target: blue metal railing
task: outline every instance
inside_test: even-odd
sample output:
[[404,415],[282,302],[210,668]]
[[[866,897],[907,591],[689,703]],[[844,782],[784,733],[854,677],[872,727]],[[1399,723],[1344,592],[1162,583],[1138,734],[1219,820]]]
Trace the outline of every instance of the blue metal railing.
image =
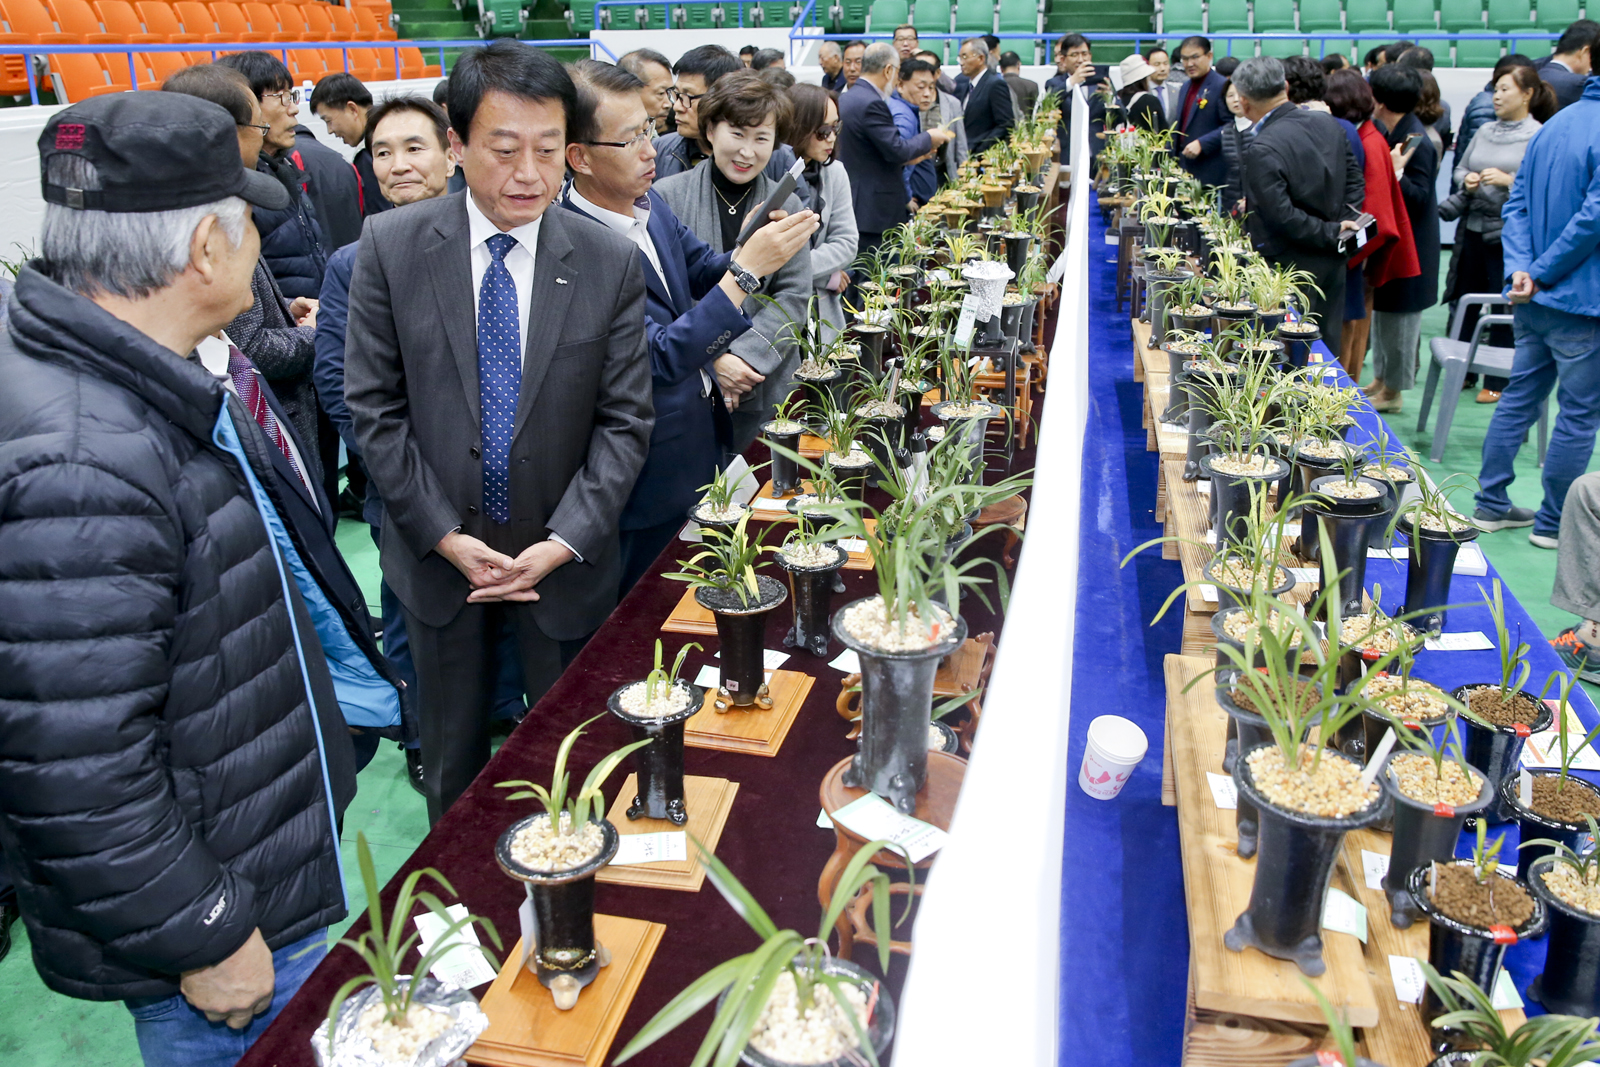
[[[673,29],[672,8],[696,6],[731,7],[736,9],[736,24],[732,28],[745,28],[744,16],[746,7],[758,8],[762,6],[761,0],[599,0],[594,5],[594,15],[595,29],[605,29],[601,25],[601,10],[614,8],[645,9],[661,8],[663,13],[663,28]],[[815,0],[811,0],[806,7],[814,8]],[[795,25],[801,24],[798,18]],[[799,18],[804,18],[804,12]]]
[[[401,74],[400,50],[404,48],[437,49],[441,71],[447,71],[446,49],[480,47],[488,43],[480,38],[467,40],[308,42],[257,42],[196,44],[66,44],[34,45],[0,44],[0,55],[22,55],[31,104],[39,104],[38,89],[32,57],[65,54],[126,55],[132,90],[141,89],[141,79],[137,76],[136,55],[146,53],[209,53],[214,61],[220,54],[243,51],[266,51],[279,53],[285,65],[290,65],[288,52],[300,50],[341,50],[345,71],[350,71],[350,49],[393,50],[395,77]],[[533,40],[521,42],[534,47],[580,47],[598,49],[614,63],[617,58],[602,42],[585,38]]]

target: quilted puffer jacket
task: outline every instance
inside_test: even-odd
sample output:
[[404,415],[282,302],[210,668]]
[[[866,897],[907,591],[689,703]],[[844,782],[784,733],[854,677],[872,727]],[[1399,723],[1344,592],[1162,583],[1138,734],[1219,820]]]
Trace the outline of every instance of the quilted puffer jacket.
[[307,187],[307,176],[290,155],[271,159],[264,152],[258,160],[257,170],[276,177],[291,194],[291,205],[282,211],[253,207],[253,218],[260,235],[262,259],[266,262],[284,295],[292,300],[297,297],[316,298],[320,291],[329,254],[337,245],[328,244]]
[[271,461],[245,410],[196,362],[185,360],[42,274],[37,262],[22,270],[0,340],[0,639],[0,838],[15,878],[37,968],[48,987],[67,995],[100,1000],[174,995],[181,972],[225,960],[258,928],[274,950],[345,916],[335,821],[354,792],[353,754],[307,609],[291,581],[286,596],[274,551],[240,463],[212,439],[225,400],[256,479],[271,485]]

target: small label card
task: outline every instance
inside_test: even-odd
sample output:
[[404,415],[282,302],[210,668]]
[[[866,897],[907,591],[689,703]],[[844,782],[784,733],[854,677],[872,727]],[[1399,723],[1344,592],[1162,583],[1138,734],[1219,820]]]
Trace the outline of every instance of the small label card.
[[933,280],[941,284],[947,284],[951,281],[951,277],[948,272],[942,269],[936,269],[929,272],[929,277]]
[[1368,548],[1368,557],[1372,558],[1406,562],[1408,549],[1403,546],[1391,548]]
[[941,848],[948,834],[937,827],[904,815],[875,794],[869,794],[837,810],[832,817],[834,821],[866,840],[880,839],[890,841],[904,849],[913,863],[918,863]]
[[1315,567],[1308,568],[1289,568],[1291,575],[1297,583],[1318,583],[1320,579],[1319,569]]
[[700,668],[694,680],[694,685],[713,689],[719,688],[721,682],[721,671],[716,665],[705,665]]
[[1426,987],[1426,982],[1418,962],[1415,958],[1407,956],[1388,955],[1390,972],[1397,999],[1400,1003],[1420,1004]]
[[1219,592],[1217,586],[1207,583],[1200,583],[1198,587],[1203,600],[1212,603],[1219,603]]
[[1330,886],[1325,897],[1322,925],[1325,929],[1351,934],[1365,944],[1367,940],[1367,908],[1358,901],[1337,888]]
[[1211,492],[1211,482],[1207,479],[1199,479],[1194,484],[1196,491],[1201,494],[1209,496]]
[[1470,542],[1460,545],[1453,569],[1453,574],[1462,574],[1470,576],[1487,576],[1487,561],[1482,549],[1478,544]]
[[827,665],[845,674],[860,673],[860,666],[858,654],[854,650],[846,649]]
[[1500,1011],[1525,1008],[1525,1003],[1517,991],[1509,972],[1502,968],[1497,975],[1491,999],[1492,1007]]
[[[763,666],[765,670],[770,671],[778,669],[790,658],[790,654],[772,649],[763,649]],[[720,649],[713,654],[713,658],[720,659],[721,653]]]
[[787,513],[788,500],[768,497],[757,497],[752,500],[754,510],[762,512]]
[[1365,882],[1367,889],[1382,890],[1382,881],[1388,871],[1390,860],[1389,856],[1362,849],[1361,852]]
[[[497,973],[482,953],[474,925],[468,924],[451,935],[450,948],[430,967],[430,973],[442,983],[462,989],[470,989],[493,980]],[[428,952],[438,938],[444,934],[449,924],[431,911],[414,918],[423,952]],[[468,916],[467,906],[459,903],[450,906],[447,911],[452,921],[460,921]]]
[[618,850],[611,862],[616,865],[631,865],[675,861],[686,861],[688,857],[686,831],[667,831],[653,833],[625,834],[620,837]]
[[[1526,767],[1558,767],[1560,763],[1559,733],[1554,724],[1551,729],[1533,734],[1527,739],[1521,754],[1522,765]],[[1569,749],[1576,746],[1587,732],[1573,707],[1569,703],[1566,714],[1569,738]],[[1571,766],[1580,770],[1600,770],[1600,754],[1596,754],[1592,747],[1586,747],[1574,757]],[[1548,698],[1546,702],[1554,712],[1559,709],[1559,702]]]
[[1188,431],[1187,426],[1182,424],[1167,422],[1161,422],[1159,425],[1160,430],[1167,433],[1187,435]]
[[863,538],[840,538],[836,543],[848,552],[859,553],[865,552],[868,546],[867,541]]
[[961,349],[970,348],[976,320],[977,301],[975,294],[969,293],[962,301],[961,309],[954,335],[957,347]]
[[819,814],[817,818],[816,824],[819,828],[826,829],[833,829],[833,822],[824,810],[819,809]]
[[1486,634],[1480,631],[1445,633],[1425,639],[1425,649],[1432,651],[1466,651],[1491,649],[1495,647]]
[[1207,781],[1212,792],[1217,808],[1225,810],[1235,810],[1237,806],[1237,795],[1236,788],[1231,776],[1212,772],[1206,772]]

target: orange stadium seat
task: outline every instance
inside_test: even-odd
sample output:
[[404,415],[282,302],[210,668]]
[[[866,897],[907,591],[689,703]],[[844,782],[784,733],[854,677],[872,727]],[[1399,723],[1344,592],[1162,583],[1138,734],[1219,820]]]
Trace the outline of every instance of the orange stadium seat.
[[123,43],[122,36],[104,31],[98,17],[85,0],[51,0],[48,8],[63,32],[76,34],[80,42],[87,43]]
[[253,31],[266,34],[266,39],[273,42],[293,41],[300,39],[297,34],[280,28],[277,16],[270,5],[253,0],[246,0],[238,5],[250,27]]
[[148,31],[127,0],[99,0],[93,6],[93,10],[108,33],[116,34],[129,43],[169,43],[166,36],[156,31]]
[[[66,102],[74,102],[109,93],[125,91],[130,88],[126,64],[122,63],[119,74],[109,73],[100,56],[81,53],[49,56],[52,74],[59,78]],[[118,56],[114,58],[120,61],[124,57]]]
[[297,4],[279,2],[272,5],[272,9],[282,30],[296,35],[298,40],[306,41],[313,40],[320,40],[309,27],[303,16],[301,7]]
[[[148,32],[159,35],[168,43],[199,43],[202,39],[200,32],[186,32],[171,5],[161,0],[139,0],[133,7]],[[102,5],[115,3],[126,5],[126,0],[101,0]],[[103,16],[106,9],[102,6]]]
[[357,6],[352,11],[357,23],[365,33],[370,33],[376,35],[371,39],[391,41],[397,39],[397,34],[389,25],[386,16],[381,22],[374,13],[376,9],[366,6]]
[[82,43],[80,38],[74,33],[58,30],[51,14],[39,0],[3,0],[0,4],[0,9],[10,34],[23,39],[12,43],[34,43],[38,44],[65,43]]
[[401,66],[401,76],[405,78],[439,77],[442,71],[440,65],[426,63],[421,49],[415,46],[409,46],[400,48]]
[[[378,80],[380,76],[378,61],[375,50],[370,48],[351,48],[349,52],[350,62],[349,72],[362,81]],[[343,70],[342,64],[338,69]]]
[[[218,27],[215,17],[207,6],[199,0],[175,0],[170,7],[187,33],[197,36],[200,41],[206,43],[232,43],[236,39]],[[153,25],[148,8],[168,6],[161,0],[140,0],[140,11],[145,15],[146,25]]]
[[334,40],[336,33],[328,5],[319,3],[296,6],[313,40]]
[[271,39],[265,31],[252,29],[241,8],[228,0],[214,0],[208,6],[220,32],[229,36],[224,39],[244,43],[266,42]]
[[365,30],[356,21],[354,16],[349,9],[336,5],[329,5],[326,10],[335,28],[335,36],[331,39],[344,40],[376,40],[376,34]]

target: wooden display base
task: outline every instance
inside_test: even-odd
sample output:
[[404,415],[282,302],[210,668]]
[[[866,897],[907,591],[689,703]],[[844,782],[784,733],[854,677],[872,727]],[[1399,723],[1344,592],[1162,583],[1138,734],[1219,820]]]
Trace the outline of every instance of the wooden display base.
[[767,683],[772,705],[770,709],[729,710],[721,713],[715,709],[716,689],[709,689],[701,709],[685,723],[685,744],[693,747],[766,756],[776,755],[815,680],[810,676],[797,671],[777,670],[769,673]]
[[[1184,687],[1211,665],[1205,659],[1168,655],[1165,659],[1167,707],[1191,945],[1191,998],[1196,1010],[1231,1013],[1287,1022],[1321,1024],[1323,1017],[1296,964],[1249,949],[1235,954],[1223,945],[1223,935],[1248,906],[1254,877],[1254,863],[1238,859],[1234,811],[1216,808],[1205,772],[1220,773],[1228,718],[1215,701],[1211,686],[1204,680],[1185,694]],[[1360,941],[1348,934],[1322,930],[1325,973],[1312,981],[1353,1026],[1370,1027],[1380,1023],[1380,1011]],[[1336,868],[1334,883],[1353,895],[1355,890]]]
[[795,516],[787,510],[786,502],[782,507],[763,507],[761,501],[776,501],[785,502],[801,494],[808,494],[814,491],[813,485],[810,479],[804,479],[800,489],[786,496],[778,496],[774,491],[773,481],[769,479],[764,483],[751,502],[754,512],[752,518],[775,522],[795,523]]
[[1148,380],[1148,368],[1143,357],[1150,338],[1151,326],[1137,318],[1131,318],[1133,345],[1133,366],[1134,378],[1136,382]]
[[798,452],[802,456],[809,459],[821,459],[828,447],[827,442],[822,438],[808,434],[802,434],[799,440]]
[[[685,775],[684,796],[688,822],[680,826],[669,821],[644,818],[630,820],[626,813],[638,789],[637,774],[630,774],[612,804],[607,817],[623,836],[660,832],[685,831],[714,853],[740,785],[727,779]],[[634,865],[606,865],[595,875],[598,882],[643,887],[699,892],[705,879],[705,869],[697,852],[692,849],[687,860]]]
[[594,920],[596,939],[610,950],[613,959],[581,993],[575,1008],[565,1012],[556,1009],[549,991],[521,963],[521,939],[512,948],[500,973],[480,1002],[491,1023],[465,1056],[468,1061],[488,1067],[601,1067],[666,928],[662,924],[596,913]]
[[694,591],[692,587],[686,589],[682,597],[660,628],[666,632],[689,634],[703,636],[716,636],[717,630],[713,613],[700,605],[694,596]]

